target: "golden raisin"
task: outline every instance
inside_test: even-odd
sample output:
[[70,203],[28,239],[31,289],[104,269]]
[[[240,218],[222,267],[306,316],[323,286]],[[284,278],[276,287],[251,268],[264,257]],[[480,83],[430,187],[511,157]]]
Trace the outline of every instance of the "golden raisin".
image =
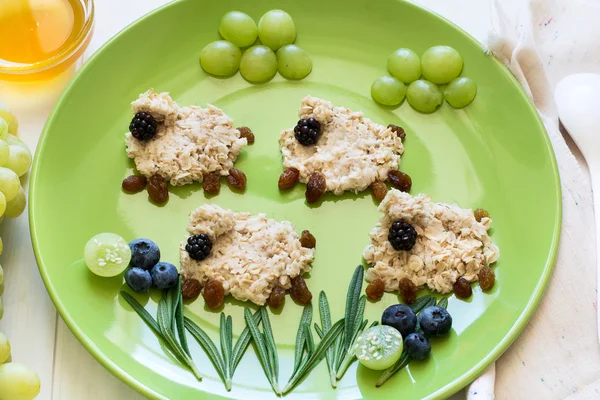
[[480,270],[478,274],[478,278],[480,286],[482,290],[486,291],[490,290],[493,286],[495,282],[495,274],[493,270],[487,266],[483,266]]
[[370,186],[373,196],[378,202],[382,201],[385,197],[387,193],[387,187],[385,183],[380,181],[374,181]]
[[477,222],[481,222],[483,218],[488,218],[490,217],[489,213],[485,209],[479,208],[474,211],[475,220],[476,218]]
[[237,128],[240,132],[240,137],[242,138],[246,138],[248,143],[249,144],[253,144],[255,141],[255,136],[250,128],[246,127],[247,126],[244,126]]
[[388,177],[390,181],[391,185],[403,192],[409,192],[412,186],[412,181],[409,175],[401,171],[393,170],[388,173]]
[[247,181],[245,174],[241,171],[235,168],[231,168],[229,171],[229,175],[227,176],[227,180],[230,185],[234,188],[241,191],[245,189]]
[[215,279],[210,279],[206,284],[204,288],[203,295],[206,304],[209,308],[216,309],[222,306],[224,300],[225,294],[224,288],[221,282]]
[[380,279],[376,279],[369,283],[369,284],[366,289],[366,294],[369,299],[374,300],[379,300],[383,295],[385,291],[385,283]]
[[206,193],[211,194],[218,194],[220,190],[220,173],[218,172],[212,172],[206,176],[203,182],[203,188]]
[[291,280],[290,296],[293,300],[302,305],[308,304],[312,299],[312,294],[308,288],[304,279],[302,276],[297,276]]
[[326,190],[326,179],[324,175],[318,172],[316,172],[311,175],[307,184],[305,195],[306,199],[308,203],[312,203],[317,202]]
[[300,239],[301,246],[305,248],[314,248],[316,245],[316,238],[307,230],[303,230]]
[[299,178],[299,171],[295,168],[289,168],[284,170],[280,176],[278,184],[279,189],[283,190],[292,188],[297,182]]
[[282,287],[278,286],[276,286],[272,291],[270,295],[267,300],[267,304],[271,307],[276,309],[280,307],[284,303],[286,291]]
[[155,174],[148,180],[148,184],[147,188],[150,199],[156,203],[161,204],[166,202],[169,198],[168,187],[167,181],[159,175]]
[[470,297],[472,294],[472,288],[469,282],[463,277],[459,277],[453,286],[454,291],[457,297],[465,299]]
[[389,124],[387,127],[399,137],[403,142],[404,138],[405,140],[406,134],[403,128],[393,124]]
[[142,190],[146,187],[147,181],[146,177],[142,175],[131,175],[124,179],[122,183],[122,188],[129,192],[138,192]]
[[416,300],[418,289],[416,285],[408,278],[404,277],[406,278],[401,279],[399,283],[399,289],[400,295],[404,303],[408,304],[412,304]]
[[198,280],[194,279],[187,279],[183,278],[182,283],[181,290],[183,298],[189,299],[197,297],[200,293],[202,288],[201,284]]

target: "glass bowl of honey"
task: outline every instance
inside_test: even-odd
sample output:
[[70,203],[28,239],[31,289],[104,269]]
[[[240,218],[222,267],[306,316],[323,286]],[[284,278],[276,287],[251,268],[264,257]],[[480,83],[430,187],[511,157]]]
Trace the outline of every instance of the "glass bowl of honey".
[[92,37],[94,21],[94,7],[93,0],[0,0],[0,73],[0,80],[33,80],[51,78],[71,67],[81,57]]

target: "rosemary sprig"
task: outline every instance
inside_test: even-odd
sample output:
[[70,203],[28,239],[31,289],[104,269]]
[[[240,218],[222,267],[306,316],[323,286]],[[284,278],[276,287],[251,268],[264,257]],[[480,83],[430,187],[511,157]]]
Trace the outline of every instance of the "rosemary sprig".
[[[257,347],[258,355],[268,380],[276,394],[282,394],[278,384],[278,378],[274,374],[275,369],[273,363],[273,358],[277,358],[277,352],[273,354],[273,350],[268,348],[272,345],[265,343],[270,340],[266,337],[270,335],[268,334],[263,335],[258,328],[258,324],[254,319],[251,312],[248,308],[245,308],[244,313],[247,326]],[[270,329],[270,324],[268,321],[265,325],[265,319],[263,319],[264,314],[261,312],[261,318],[265,332]],[[267,321],[268,319],[268,313],[267,315]],[[272,332],[270,334],[272,338]]]
[[[325,334],[332,328],[330,308],[327,297],[324,291],[321,291],[319,295],[319,310],[322,329],[315,323],[315,329],[322,340],[324,334]],[[336,370],[336,352],[335,350],[337,342],[327,350],[326,356],[326,360],[329,372],[331,385],[334,389],[337,387]],[[335,340],[339,340],[340,336]]]
[[[404,350],[400,358],[395,365],[389,368],[382,373],[376,383],[376,387],[380,387],[395,374],[408,365],[411,359],[406,350]],[[426,295],[419,298],[409,306],[418,315],[424,309],[430,306],[436,305],[436,299],[428,295]],[[437,301],[437,305],[447,310],[448,302],[447,296]],[[416,332],[423,333],[419,326],[417,326]]]
[[[159,302],[158,311],[156,320],[148,313],[138,301],[126,292],[121,291],[120,294],[132,308],[165,343],[171,352],[178,360],[189,368],[198,380],[202,380],[202,376],[191,358],[178,339],[173,330],[173,328],[176,324],[173,311],[177,305],[170,301],[171,309],[168,308],[167,301],[164,296]],[[167,294],[167,298],[170,296]]]
[[225,371],[225,364],[216,346],[204,330],[203,330],[189,318],[185,317],[184,320],[185,327],[204,350],[216,369],[219,375],[227,387],[227,375]]
[[300,367],[303,361],[307,361],[307,358],[303,360],[303,358],[305,347],[305,340],[306,331],[304,327],[308,323],[309,327],[312,320],[312,303],[308,303],[304,308],[302,316],[300,322],[296,338],[295,347],[294,367],[293,369],[292,376],[294,376]]
[[[252,338],[249,328],[246,326],[237,341],[235,346],[233,350],[231,368],[231,376],[232,378],[236,369]],[[253,318],[257,325],[261,321],[260,310],[259,310],[254,313]]]
[[225,369],[224,374],[226,378],[225,381],[225,385],[228,391],[231,390],[231,382],[232,372],[231,368],[232,360],[232,342],[233,338],[232,327],[232,320],[231,316],[224,317],[226,315],[222,312],[220,316],[220,343],[224,365]]
[[331,329],[326,333],[321,341],[309,357],[301,365],[297,372],[292,376],[287,384],[284,388],[282,393],[285,394],[292,390],[299,382],[302,379],[310,373],[319,363],[325,356],[327,351],[333,344],[338,336],[340,335],[344,328],[344,319],[341,319],[333,325]]

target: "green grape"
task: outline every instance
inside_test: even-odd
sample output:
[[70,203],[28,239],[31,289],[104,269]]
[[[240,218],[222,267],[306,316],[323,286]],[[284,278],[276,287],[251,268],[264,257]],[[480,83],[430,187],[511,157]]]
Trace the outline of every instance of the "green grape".
[[0,266],[0,296],[2,296],[4,292],[4,282],[3,269],[1,265]]
[[111,233],[101,233],[91,238],[86,244],[84,250],[84,260],[89,269],[95,274],[104,277],[110,277],[118,275],[124,271],[127,267],[131,258],[131,251],[127,242],[121,236]]
[[312,62],[307,52],[302,49],[298,46],[293,44],[282,46],[276,53],[279,73],[286,79],[297,80],[302,79],[309,75],[312,69]]
[[387,76],[383,76],[374,81],[371,87],[371,97],[378,103],[389,106],[394,106],[399,104],[404,100],[407,90],[404,84],[396,78]]
[[14,135],[18,132],[18,121],[17,119],[8,106],[4,103],[0,102],[0,118],[4,119],[8,124],[8,132]]
[[8,135],[8,124],[4,118],[0,117],[0,138],[1,140],[5,140],[7,135]]
[[408,87],[406,95],[408,102],[413,109],[425,113],[432,113],[443,103],[443,96],[441,91],[438,86],[426,80],[418,80],[411,83]]
[[434,46],[425,51],[421,58],[422,73],[424,78],[436,84],[444,84],[449,82],[459,75],[463,66],[463,60],[459,53],[451,47],[447,46]]
[[7,202],[5,206],[5,210],[3,215],[8,218],[16,218],[22,214],[25,209],[26,205],[26,197],[24,189],[21,187],[18,193],[12,200]]
[[239,47],[246,47],[252,45],[256,40],[258,36],[258,30],[257,25],[253,19],[248,15],[239,11],[230,11],[223,16],[220,22],[219,32],[223,38]]
[[6,198],[2,192],[0,192],[0,214],[3,218],[7,205],[7,203]]
[[7,363],[0,366],[0,400],[32,400],[40,393],[40,379],[36,372],[23,364],[13,363]]
[[[0,320],[2,319],[4,314],[4,310],[3,301],[1,297],[0,298]],[[2,400],[1,396],[0,399],[1,400]]]
[[271,10],[264,14],[259,21],[258,26],[258,34],[262,43],[270,48],[274,51],[276,51],[284,45],[294,43],[296,36],[296,26],[291,16],[283,10]]
[[0,140],[0,166],[4,166],[8,161],[10,154],[10,150],[9,146],[7,142],[1,139]]
[[[1,237],[0,238],[0,256],[3,252],[3,241]],[[0,273],[1,271],[1,265],[0,267]],[[0,280],[1,282],[1,278]],[[1,292],[0,294],[1,296]]]
[[18,193],[20,186],[20,181],[18,175],[13,171],[9,169],[4,167],[0,167],[0,190],[4,195],[7,201],[12,200]]
[[7,338],[4,334],[4,333],[0,332],[0,364],[1,364],[5,363],[8,359],[10,355],[11,351],[11,347],[9,342]]
[[387,62],[388,69],[391,75],[406,84],[413,82],[421,77],[421,61],[418,55],[412,50],[405,48],[400,48],[390,55]]
[[16,136],[11,134],[8,134],[5,140],[8,145],[14,145],[22,147],[29,151],[29,149],[27,145],[20,139]]
[[477,91],[477,86],[474,81],[469,78],[463,77],[459,77],[450,82],[446,87],[444,91],[444,96],[447,102],[454,108],[463,108],[470,104],[475,98]]
[[375,370],[384,370],[392,366],[400,359],[403,348],[403,338],[399,331],[390,326],[384,325],[379,325],[368,329],[358,335],[352,348],[354,353],[361,364],[370,369]]
[[225,40],[218,40],[206,45],[201,52],[200,57],[200,63],[202,68],[207,72],[216,76],[230,76],[236,73],[240,66],[241,52],[239,48],[232,43]]
[[240,65],[240,74],[247,80],[254,83],[261,83],[271,80],[277,72],[277,58],[274,52],[268,47],[260,45],[252,47],[245,51],[242,57]]
[[29,169],[31,165],[32,161],[31,153],[26,149],[20,146],[14,145],[9,145],[9,157],[8,162],[3,166],[14,171],[19,177],[25,174]]

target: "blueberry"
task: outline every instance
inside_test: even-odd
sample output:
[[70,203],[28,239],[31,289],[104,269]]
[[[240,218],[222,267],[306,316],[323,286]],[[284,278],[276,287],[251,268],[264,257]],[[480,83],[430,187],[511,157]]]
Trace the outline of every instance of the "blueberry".
[[417,322],[417,317],[411,308],[405,305],[399,304],[397,305],[393,305],[389,307],[383,312],[382,319],[382,325],[388,325],[398,330],[404,338],[415,330]]
[[168,289],[174,287],[177,283],[179,276],[177,268],[172,264],[164,262],[160,262],[153,267],[151,271],[151,275],[155,286],[160,289]]
[[423,360],[429,356],[431,350],[431,346],[429,340],[423,335],[419,333],[410,333],[406,338],[404,342],[404,347],[410,357],[416,360]]
[[430,306],[421,311],[419,318],[420,326],[424,333],[429,336],[442,336],[446,334],[450,331],[452,324],[452,318],[446,309],[438,306]]
[[152,285],[153,281],[151,275],[148,271],[141,268],[135,267],[129,268],[125,274],[125,280],[132,290],[139,293],[148,291]]
[[160,251],[158,246],[152,240],[141,238],[133,241],[129,244],[131,251],[131,266],[142,268],[146,270],[150,270],[160,261]]

